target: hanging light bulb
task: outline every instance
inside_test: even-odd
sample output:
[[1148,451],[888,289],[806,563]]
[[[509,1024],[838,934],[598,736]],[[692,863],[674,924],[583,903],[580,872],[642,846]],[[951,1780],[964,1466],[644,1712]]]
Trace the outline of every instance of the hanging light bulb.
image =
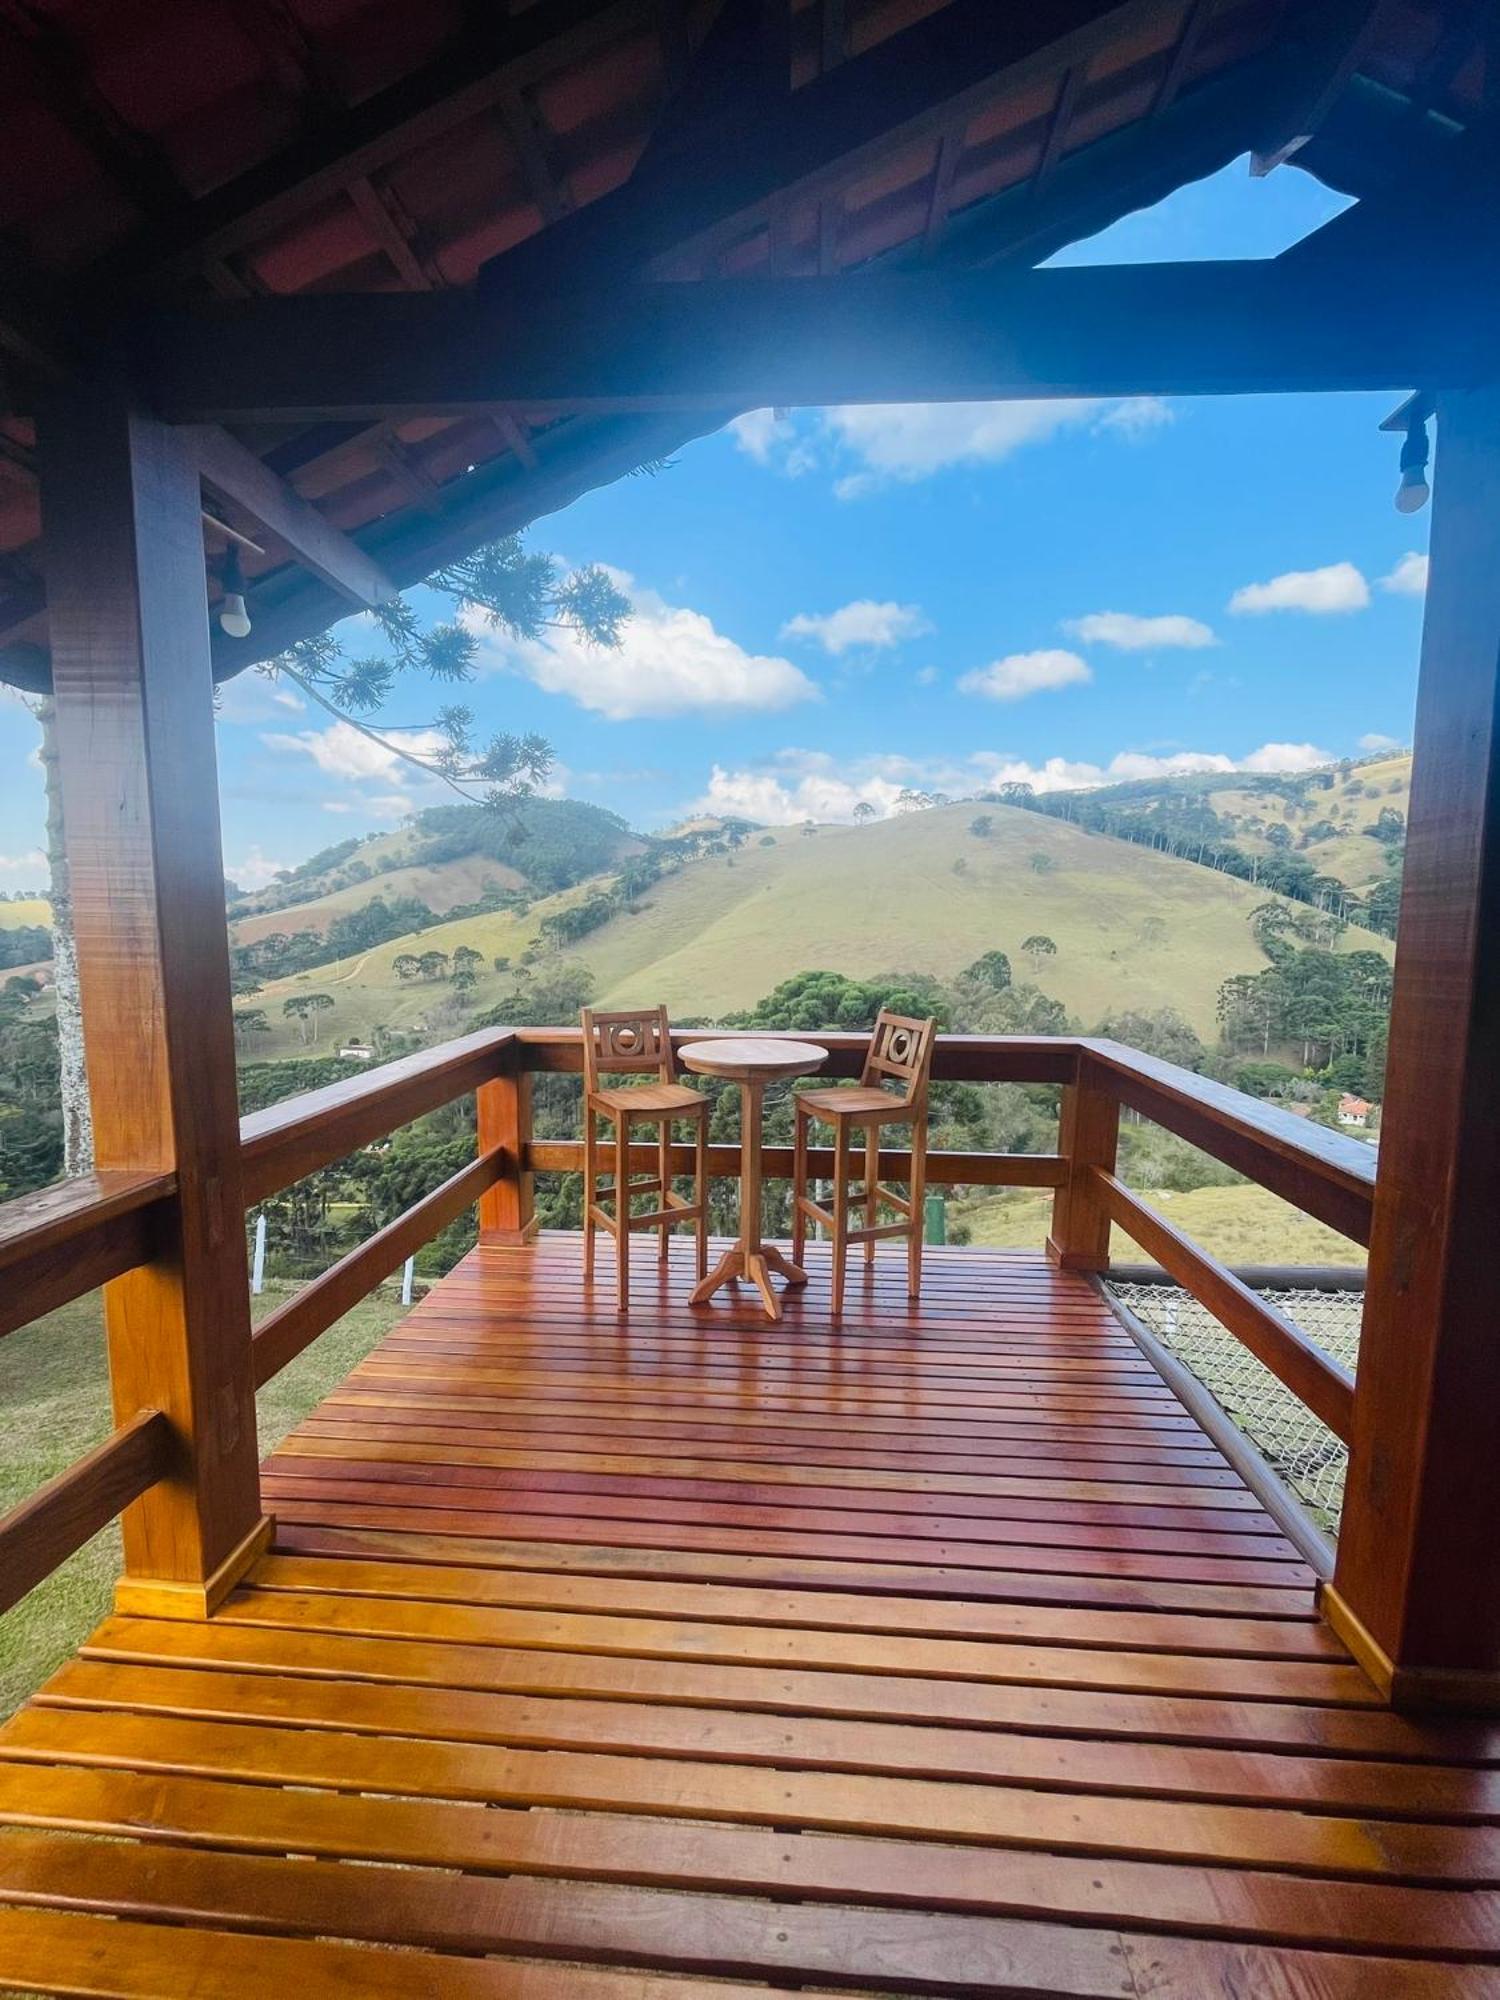
[[252,624],[246,605],[240,560],[237,547],[231,542],[225,553],[221,570],[222,596],[218,615],[221,630],[230,638],[241,639],[250,636]]
[[1431,493],[1427,475],[1430,450],[1426,419],[1414,410],[1407,424],[1400,456],[1400,480],[1395,497],[1395,506],[1402,514],[1415,514],[1425,505]]

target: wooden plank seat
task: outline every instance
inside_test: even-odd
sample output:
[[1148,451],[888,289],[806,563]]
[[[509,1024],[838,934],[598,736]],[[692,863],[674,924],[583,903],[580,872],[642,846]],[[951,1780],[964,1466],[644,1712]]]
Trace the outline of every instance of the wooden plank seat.
[[1312,1573],[1083,1279],[1028,1256],[934,1249],[917,1306],[899,1254],[856,1268],[834,1333],[830,1254],[811,1245],[808,1283],[772,1330],[746,1298],[705,1319],[686,1304],[696,1244],[629,1272],[627,1344],[613,1303],[585,1285],[579,1237],[475,1250],[273,1454],[262,1475],[276,1541],[211,1619],[113,1614],[0,1733],[0,1991],[242,2000],[294,1981],[308,1994],[441,1995],[470,2000],[730,2000],[746,1992],[1066,1996],[1095,2000],[1486,2000],[1500,1993],[1500,1724],[1394,1715],[1316,1615]]

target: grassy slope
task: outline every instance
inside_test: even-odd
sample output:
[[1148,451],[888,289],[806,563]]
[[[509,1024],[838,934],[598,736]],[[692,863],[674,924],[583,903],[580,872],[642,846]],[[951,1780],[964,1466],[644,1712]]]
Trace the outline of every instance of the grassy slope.
[[[0,1511],[13,1505],[94,1446],[111,1426],[98,1295],[83,1298],[10,1335],[0,1348],[0,1434],[6,1446],[0,1464]],[[119,1530],[111,1527],[85,1546],[0,1620],[0,1718],[10,1713],[82,1640],[107,1611],[119,1565]],[[336,1324],[262,1391],[257,1401],[261,1452],[268,1453],[402,1315],[394,1293],[377,1292]],[[286,1291],[272,1287],[254,1302],[258,1316],[284,1302]]]
[[[1260,1186],[1245,1186],[1207,1186],[1183,1194],[1160,1189],[1140,1191],[1143,1199],[1200,1247],[1228,1264],[1363,1265],[1366,1252],[1357,1244],[1296,1211]],[[949,1214],[969,1225],[974,1243],[1005,1248],[1040,1248],[1052,1214],[1050,1193],[1029,1190],[953,1203]],[[1119,1231],[1115,1233],[1114,1256],[1121,1262],[1148,1261]]]
[[[1332,875],[1357,891],[1365,889],[1385,875],[1384,848],[1361,830],[1373,824],[1381,809],[1390,805],[1406,815],[1409,808],[1411,761],[1409,754],[1355,766],[1346,778],[1336,774],[1332,790],[1310,789],[1310,812],[1288,811],[1289,802],[1271,793],[1228,785],[1211,793],[1211,803],[1221,815],[1240,822],[1255,819],[1287,825],[1296,842],[1307,827],[1325,818],[1335,820],[1349,830],[1300,850],[1321,873]],[[1242,824],[1233,829],[1236,842],[1250,852],[1268,852],[1265,836],[1247,832]]]
[[506,891],[524,888],[524,878],[514,867],[477,855],[470,855],[439,863],[404,866],[273,911],[260,912],[239,920],[230,927],[234,942],[247,944],[272,933],[312,930],[322,936],[335,916],[357,910],[378,897],[414,896],[440,914],[453,907],[477,901],[486,885],[497,884]]
[[[1029,974],[1019,946],[1034,931],[1054,938],[1058,955],[1043,962],[1038,982],[1088,1025],[1115,1008],[1177,1006],[1202,1032],[1213,1029],[1218,984],[1231,972],[1264,965],[1246,922],[1261,893],[1215,872],[1026,812],[987,807],[995,831],[983,841],[968,833],[973,806],[954,806],[851,828],[783,833],[772,850],[752,844],[733,858],[704,862],[651,892],[648,908],[587,938],[579,953],[597,974],[601,999],[622,1004],[660,998],[678,1012],[713,1014],[746,1004],[795,971],[824,966],[856,976],[903,968],[950,976],[992,947],[1009,952],[1019,978]],[[1164,942],[1145,942],[1142,927],[1154,916],[1167,926]],[[1034,854],[1049,857],[1047,873],[1034,871]]]
[[[623,915],[584,939],[573,954],[596,974],[598,998],[607,1005],[664,1002],[679,1016],[713,1017],[750,1005],[791,973],[822,966],[856,976],[915,969],[948,977],[992,947],[1009,951],[1019,977],[1030,973],[1019,946],[1034,931],[1053,937],[1059,952],[1041,966],[1040,983],[1088,1027],[1112,1009],[1178,1007],[1204,1035],[1214,1032],[1217,988],[1228,974],[1264,966],[1246,920],[1264,893],[1214,871],[1016,809],[988,808],[995,830],[983,841],[968,832],[973,806],[954,806],[852,828],[780,831],[769,848],[755,837],[737,853],[692,864],[651,888],[636,915]],[[301,1051],[295,1030],[280,1014],[284,999],[297,992],[325,991],[336,998],[318,1046],[369,1033],[375,1024],[419,1030],[450,992],[442,983],[400,983],[391,967],[397,954],[468,944],[485,956],[519,955],[548,911],[595,892],[591,882],[535,904],[524,919],[501,913],[456,922],[268,987],[250,1002],[270,1015],[274,1033],[256,1043],[255,1059]],[[473,996],[475,1011],[496,1004],[512,983],[486,970]],[[1388,943],[1351,928],[1347,943],[1388,951]],[[1166,924],[1163,942],[1142,937],[1148,917]],[[1032,868],[1036,853],[1049,857],[1047,873]]]
[[0,929],[20,928],[26,926],[50,924],[51,916],[50,905],[43,897],[32,897],[21,900],[0,901]]

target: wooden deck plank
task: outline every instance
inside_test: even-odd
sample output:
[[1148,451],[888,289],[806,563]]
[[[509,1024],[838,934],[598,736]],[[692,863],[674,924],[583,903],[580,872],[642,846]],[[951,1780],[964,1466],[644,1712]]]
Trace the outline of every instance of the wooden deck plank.
[[263,1476],[278,1536],[239,1591],[207,1623],[113,1616],[0,1736],[0,1989],[234,2000],[295,1979],[312,1994],[438,1992],[476,2000],[716,2000],[773,1989],[1175,2000],[1332,2000],[1500,1994],[1500,1726],[1393,1716],[1317,1618],[1308,1568],[1085,1282],[1023,1255],[935,1251],[914,1307],[894,1257],[855,1267],[838,1336],[829,1334],[826,1252],[775,1328],[732,1293],[697,1311],[686,1304],[689,1245],[635,1264],[629,1315],[583,1286],[576,1241],[546,1238],[468,1257],[288,1440]]

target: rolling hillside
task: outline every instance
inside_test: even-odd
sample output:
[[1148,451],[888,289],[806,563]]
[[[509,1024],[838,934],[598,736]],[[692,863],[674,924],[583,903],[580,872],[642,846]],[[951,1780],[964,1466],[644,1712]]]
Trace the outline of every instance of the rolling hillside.
[[37,896],[21,899],[0,901],[0,929],[11,929],[32,926],[44,926],[50,924],[51,918],[50,906],[44,897]]
[[[1383,809],[1392,807],[1405,817],[1409,811],[1411,756],[1403,754],[1332,772],[1333,784],[1325,790],[1315,779],[1306,779],[1290,799],[1270,789],[1248,788],[1227,779],[1209,795],[1214,808],[1229,825],[1237,844],[1253,852],[1268,852],[1267,832],[1272,825],[1286,826],[1298,851],[1304,852],[1321,872],[1336,877],[1358,892],[1381,879],[1385,871],[1384,850],[1367,832]],[[1328,820],[1340,830],[1302,845],[1303,837]]]
[[[601,1004],[664,1002],[680,1017],[712,1018],[748,1006],[793,972],[821,966],[856,976],[912,969],[949,977],[989,949],[1008,951],[1019,979],[1033,976],[1020,947],[1033,932],[1051,937],[1058,951],[1043,963],[1037,982],[1087,1026],[1114,1009],[1176,1007],[1206,1036],[1213,1036],[1218,986],[1229,974],[1265,966],[1247,922],[1265,892],[1211,870],[1016,809],[988,806],[989,837],[971,833],[972,804],[934,809],[870,824],[752,835],[740,850],[691,863],[646,890],[635,914],[621,914],[587,936],[567,955],[590,967]],[[549,913],[595,894],[608,877],[535,902],[524,917],[509,911],[462,919],[267,987],[252,1001],[271,1017],[272,1034],[255,1038],[256,1057],[297,1052],[303,1045],[280,1011],[286,997],[317,990],[335,998],[318,1043],[368,1037],[375,1027],[455,1030],[441,1018],[455,997],[443,981],[399,980],[392,966],[402,953],[468,947],[481,953],[485,968],[470,999],[474,1011],[493,1007],[514,985],[514,975],[491,970],[495,955],[517,960]],[[1388,952],[1388,943],[1351,928],[1348,943]]]

